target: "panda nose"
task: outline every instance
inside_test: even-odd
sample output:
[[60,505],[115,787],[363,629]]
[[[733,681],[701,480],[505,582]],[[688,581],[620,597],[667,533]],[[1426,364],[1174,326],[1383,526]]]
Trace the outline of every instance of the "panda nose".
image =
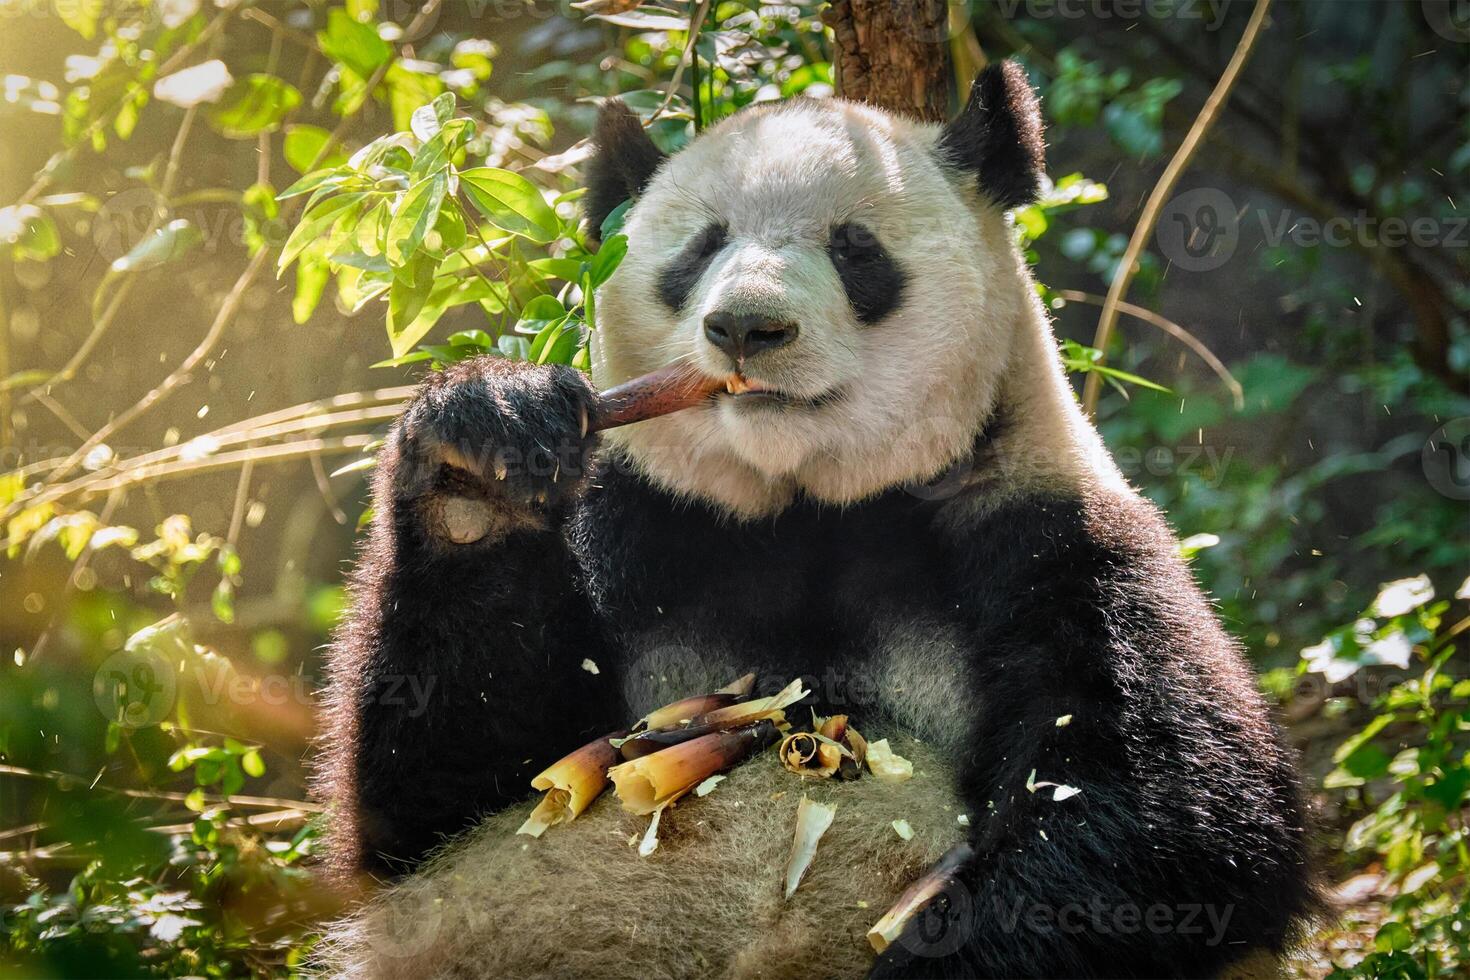
[[786,346],[795,340],[799,332],[797,323],[775,318],[766,314],[752,313],[734,313],[716,310],[704,318],[704,332],[710,342],[738,363],[760,351]]

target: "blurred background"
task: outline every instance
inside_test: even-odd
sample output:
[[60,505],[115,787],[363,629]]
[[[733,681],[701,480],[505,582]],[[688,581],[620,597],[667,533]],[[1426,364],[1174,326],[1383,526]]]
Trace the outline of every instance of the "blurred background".
[[[318,812],[306,789],[322,650],[343,605],[342,577],[364,518],[371,451],[415,377],[478,352],[576,364],[595,317],[583,295],[614,269],[619,255],[588,252],[576,226],[580,166],[599,99],[620,93],[667,150],[752,101],[860,93],[864,78],[841,62],[845,37],[889,0],[814,3],[459,0],[0,0],[0,822],[0,974],[21,976],[282,974],[301,965],[334,901],[311,880]],[[1462,973],[1470,956],[1470,675],[1463,652],[1470,604],[1470,9],[1464,2],[1276,2],[1262,15],[1246,0],[916,0],[930,26],[910,37],[951,107],[986,62],[1016,56],[1044,97],[1051,185],[1015,222],[1056,320],[1066,362],[1128,478],[1164,508],[1231,630],[1241,637],[1306,764],[1321,869],[1337,913],[1289,966],[1297,976],[1422,976]],[[1141,248],[1112,330],[1099,334],[1100,314],[1135,236]],[[1150,196],[1192,128],[1198,139],[1181,177],[1149,206]],[[1234,56],[1247,59],[1213,120],[1200,116]],[[429,195],[448,167],[461,174],[458,193]]]

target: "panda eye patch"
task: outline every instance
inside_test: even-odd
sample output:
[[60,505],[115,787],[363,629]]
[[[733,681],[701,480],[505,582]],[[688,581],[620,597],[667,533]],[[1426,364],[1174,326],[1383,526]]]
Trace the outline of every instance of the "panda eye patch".
[[871,229],[861,224],[848,222],[834,227],[830,234],[828,253],[858,320],[863,323],[875,323],[898,306],[906,279],[903,270],[887,252]]
[[727,243],[727,229],[720,223],[711,223],[694,236],[671,262],[659,274],[657,288],[659,298],[672,310],[677,313],[682,309],[706,268],[714,257]]

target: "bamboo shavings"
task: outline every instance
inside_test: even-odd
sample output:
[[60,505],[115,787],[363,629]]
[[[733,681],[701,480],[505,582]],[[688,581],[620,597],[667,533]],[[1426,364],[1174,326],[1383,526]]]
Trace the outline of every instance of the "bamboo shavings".
[[835,817],[836,807],[814,802],[804,795],[798,807],[796,826],[792,847],[787,863],[785,877],[785,898],[789,899],[797,888],[815,854],[819,840],[830,827]]
[[963,843],[951,847],[929,871],[910,886],[887,912],[867,933],[868,942],[879,955],[899,937],[906,925],[926,905],[957,880],[960,869],[973,858],[975,852],[969,844]]
[[517,833],[539,838],[549,827],[573,820],[584,811],[608,784],[608,770],[618,759],[618,752],[609,742],[622,732],[596,739],[559,760],[532,779],[532,787],[547,792]]
[[880,781],[891,782],[903,782],[913,777],[913,765],[909,760],[894,753],[886,738],[867,743],[866,760],[869,769]]
[[657,848],[659,843],[657,833],[661,817],[666,806],[660,806],[653,811],[651,822],[638,847],[638,853],[640,857],[649,857]]

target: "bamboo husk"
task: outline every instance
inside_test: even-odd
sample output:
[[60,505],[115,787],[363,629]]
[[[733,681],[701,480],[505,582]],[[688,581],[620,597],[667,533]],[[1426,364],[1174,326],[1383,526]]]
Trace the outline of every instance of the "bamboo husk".
[[788,858],[785,875],[785,898],[789,899],[796,889],[814,857],[819,840],[831,825],[835,817],[836,807],[815,802],[804,796],[797,809],[797,819],[791,852]]
[[608,772],[622,806],[632,813],[645,815],[675,801],[711,775],[737,764],[750,755],[775,741],[778,731],[769,719],[739,728],[716,732],[612,767]]
[[933,867],[904,891],[897,901],[867,933],[869,943],[877,953],[881,954],[900,936],[907,923],[935,897],[959,879],[958,875],[963,866],[974,858],[975,853],[970,844],[960,843],[950,848]]
[[633,728],[634,732],[671,728],[680,725],[688,725],[697,717],[747,700],[753,688],[756,674],[750,673],[711,693],[685,698],[656,709],[643,717]]
[[859,776],[866,752],[867,744],[857,730],[849,725],[847,715],[839,715],[824,719],[813,717],[815,731],[788,734],[781,743],[779,756],[785,769],[799,775],[827,778],[839,773],[843,779],[854,779]]
[[784,709],[808,696],[810,692],[802,687],[801,679],[797,678],[781,691],[769,697],[743,702],[714,710],[692,719],[691,724],[725,727],[743,726],[762,720],[770,720],[783,730],[786,726]]
[[879,780],[887,782],[903,782],[913,777],[913,767],[911,762],[893,752],[886,738],[866,744],[866,761],[869,769]]
[[539,838],[550,826],[571,821],[583,812],[608,784],[608,770],[618,759],[617,750],[610,744],[610,739],[620,737],[624,732],[617,732],[597,739],[563,757],[532,779],[532,788],[548,791],[516,833]]

